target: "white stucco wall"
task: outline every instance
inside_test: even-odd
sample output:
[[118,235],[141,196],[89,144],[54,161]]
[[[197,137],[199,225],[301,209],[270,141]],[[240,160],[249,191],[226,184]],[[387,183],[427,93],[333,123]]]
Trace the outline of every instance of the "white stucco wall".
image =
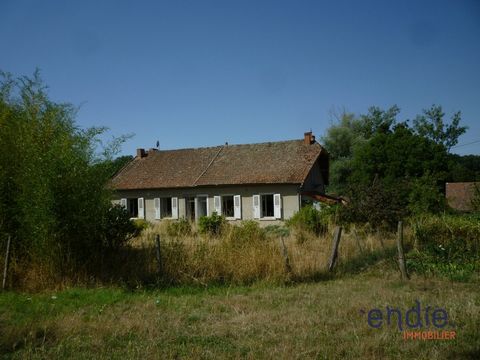
[[280,194],[282,202],[282,220],[261,219],[257,219],[262,226],[279,223],[289,218],[300,209],[300,198],[298,192],[298,185],[266,185],[244,186],[226,186],[210,187],[167,189],[155,190],[151,189],[143,190],[132,190],[116,191],[112,201],[119,204],[121,198],[136,198],[143,197],[145,200],[145,219],[153,222],[159,220],[155,220],[154,198],[169,197],[178,197],[178,206],[179,218],[184,218],[186,215],[186,203],[185,199],[188,197],[194,197],[198,195],[206,195],[208,198],[208,204],[209,216],[215,210],[214,205],[214,196],[223,195],[240,195],[242,207],[241,210],[242,216],[242,220],[233,220],[232,222],[253,219],[253,195],[260,194]]

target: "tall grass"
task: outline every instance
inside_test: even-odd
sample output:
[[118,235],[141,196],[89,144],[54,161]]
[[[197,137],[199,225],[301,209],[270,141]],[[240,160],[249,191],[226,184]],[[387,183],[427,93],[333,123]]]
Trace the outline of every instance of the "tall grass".
[[[96,273],[66,270],[64,276],[50,271],[40,265],[13,263],[10,270],[9,288],[13,288],[33,291],[49,288],[63,288],[76,285],[87,286],[118,284],[131,288],[150,286],[189,285],[209,286],[216,284],[246,285],[258,282],[281,284],[294,281],[298,282],[330,276],[326,271],[332,248],[333,228],[318,236],[304,231],[291,231],[281,228],[266,231],[253,222],[246,221],[239,226],[225,225],[220,235],[201,235],[192,223],[184,235],[176,228],[172,232],[172,223],[164,222],[149,226],[137,237],[130,241],[127,246],[106,255]],[[394,248],[395,235],[390,233],[375,233],[359,228],[352,227],[343,233],[340,244],[336,271],[357,271],[365,267],[383,257],[391,257],[390,249]],[[155,238],[158,234],[160,238],[161,268],[159,269],[155,244]],[[289,267],[285,265],[283,242],[287,251]],[[1,259],[0,266],[4,265]]]
[[[286,266],[281,239],[277,232],[268,233],[248,221],[240,226],[230,226],[218,236],[199,235],[195,233],[185,236],[168,236],[168,225],[160,224],[150,227],[132,242],[132,247],[145,255],[143,264],[135,263],[134,259],[127,260],[126,267],[141,268],[155,277],[158,270],[155,253],[155,235],[161,235],[161,273],[157,275],[158,280],[165,283],[186,284],[194,283],[201,284],[224,283],[242,285],[260,281],[275,283],[282,283],[294,280],[299,281],[326,274],[328,263],[332,248],[332,231],[328,231],[319,236],[305,232],[300,233],[293,232],[282,238],[287,250],[290,269]],[[357,260],[373,254],[389,254],[388,249],[394,247],[396,235],[389,233],[370,233],[354,227],[343,233],[339,248],[338,269],[346,269],[345,265],[355,260],[361,268],[363,263]]]

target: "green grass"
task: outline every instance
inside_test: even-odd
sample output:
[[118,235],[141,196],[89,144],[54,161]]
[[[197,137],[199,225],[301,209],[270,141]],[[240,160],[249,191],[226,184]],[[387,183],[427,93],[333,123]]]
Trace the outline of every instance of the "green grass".
[[[0,353],[3,358],[22,359],[98,358],[103,359],[148,358],[318,358],[322,359],[343,358],[351,359],[362,358],[444,358],[448,359],[480,358],[480,304],[479,281],[475,279],[467,283],[459,283],[437,278],[414,277],[407,283],[399,281],[397,273],[378,265],[360,274],[341,276],[333,280],[284,286],[260,283],[244,287],[174,287],[166,289],[129,291],[117,288],[74,289],[32,295],[10,292],[0,294]],[[418,299],[424,305],[445,307],[455,325],[458,339],[450,341],[404,341],[396,328],[387,326],[380,329],[373,329],[368,326],[366,317],[359,310],[390,305],[406,310]]]

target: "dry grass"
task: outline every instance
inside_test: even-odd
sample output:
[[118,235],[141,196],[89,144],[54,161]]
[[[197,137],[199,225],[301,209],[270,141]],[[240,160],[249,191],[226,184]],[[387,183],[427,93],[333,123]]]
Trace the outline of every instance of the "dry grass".
[[[260,281],[275,284],[281,284],[329,277],[327,269],[332,247],[332,237],[333,229],[323,236],[316,236],[306,233],[292,233],[284,238],[289,261],[290,269],[286,266],[281,239],[275,233],[266,234],[253,229],[239,231],[238,227],[228,227],[220,237],[198,235],[194,230],[192,235],[177,237],[167,236],[166,222],[149,227],[127,247],[116,253],[106,255],[101,267],[93,273],[88,269],[81,271],[66,270],[64,275],[50,273],[47,269],[35,264],[12,264],[10,288],[32,291],[38,291],[45,288],[60,289],[75,286],[122,285],[132,288],[154,285],[197,285],[208,286],[215,284],[247,285]],[[391,249],[394,248],[395,234],[372,234],[352,227],[348,232],[344,230],[339,249],[337,272],[356,272],[385,257],[393,258]],[[156,257],[155,237],[159,233],[161,237],[161,275]]]
[[[319,237],[304,233],[300,234],[293,233],[284,239],[291,269],[289,272],[283,254],[283,246],[280,237],[260,234],[237,236],[233,228],[219,237],[193,235],[185,237],[171,238],[166,235],[165,225],[160,224],[149,228],[132,243],[132,248],[146,254],[142,267],[153,274],[157,271],[154,243],[155,235],[161,234],[162,276],[163,281],[179,284],[189,284],[196,283],[206,285],[210,283],[248,284],[258,281],[280,283],[325,277],[332,248],[332,236],[328,234]],[[343,232],[338,255],[340,270],[355,261],[357,266],[368,265],[368,257],[374,255],[389,256],[395,245],[395,234],[370,234],[354,228]],[[139,265],[133,265],[137,270]],[[149,263],[148,269],[144,268]]]

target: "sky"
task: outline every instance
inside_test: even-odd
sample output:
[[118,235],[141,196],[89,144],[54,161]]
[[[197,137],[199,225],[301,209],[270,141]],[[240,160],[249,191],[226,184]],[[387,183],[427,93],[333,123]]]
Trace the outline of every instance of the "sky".
[[136,134],[122,147],[122,155],[134,154],[136,148],[154,148],[158,139],[161,149],[168,149],[272,141],[302,138],[305,131],[312,130],[319,139],[334,120],[333,114],[345,110],[359,114],[366,113],[370,106],[389,107],[395,104],[401,108],[399,120],[411,119],[433,104],[442,105],[448,119],[459,109],[462,113],[462,123],[470,128],[452,151],[461,154],[480,154],[480,0],[393,1],[272,1],[184,0],[166,1],[68,1],[0,0],[0,69],[18,76],[32,74],[38,67],[53,100],[80,106],[76,121],[80,127],[105,126],[110,129],[105,139],[124,134]]

